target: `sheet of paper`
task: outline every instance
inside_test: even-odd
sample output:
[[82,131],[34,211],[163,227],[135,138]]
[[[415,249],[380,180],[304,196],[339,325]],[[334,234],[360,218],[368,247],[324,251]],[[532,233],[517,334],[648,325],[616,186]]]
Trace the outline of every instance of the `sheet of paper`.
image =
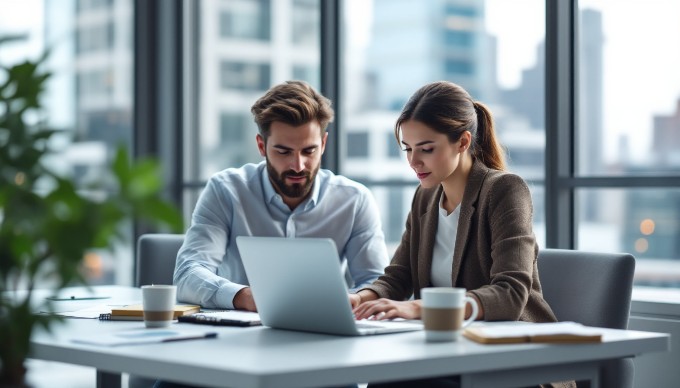
[[217,336],[217,333],[210,331],[184,331],[174,328],[146,329],[148,328],[140,329],[117,331],[104,334],[99,334],[95,336],[74,338],[72,340],[73,342],[96,345],[107,346],[132,345],[165,342],[193,339],[208,338],[213,338]]
[[56,311],[52,312],[44,311],[40,311],[40,314],[53,314],[58,315],[69,318],[94,319],[98,319],[100,314],[111,313],[112,308],[124,306],[131,303],[124,302],[126,303],[104,304],[99,304],[83,308],[71,310],[67,309],[63,311]]

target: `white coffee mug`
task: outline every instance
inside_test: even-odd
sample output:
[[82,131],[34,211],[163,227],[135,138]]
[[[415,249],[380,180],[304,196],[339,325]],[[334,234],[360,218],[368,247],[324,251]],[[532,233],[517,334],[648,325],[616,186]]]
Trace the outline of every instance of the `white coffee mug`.
[[146,327],[165,327],[170,325],[173,320],[173,314],[176,301],[176,286],[172,285],[146,285],[141,287],[142,289],[144,322]]
[[[478,313],[478,306],[476,300],[466,295],[466,289],[462,288],[446,287],[430,287],[421,290],[422,298],[422,318],[424,325],[426,341],[431,342],[439,342],[454,341],[458,340],[464,328],[474,321]],[[466,303],[470,303],[472,309],[472,313],[468,319],[464,321]]]

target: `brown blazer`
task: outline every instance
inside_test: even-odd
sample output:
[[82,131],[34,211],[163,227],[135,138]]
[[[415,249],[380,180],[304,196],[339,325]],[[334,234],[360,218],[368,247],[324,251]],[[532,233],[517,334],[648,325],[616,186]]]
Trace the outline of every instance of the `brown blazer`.
[[[506,320],[518,320],[534,322],[550,322],[557,321],[551,309],[543,298],[537,268],[538,247],[532,229],[533,208],[530,192],[525,182],[517,175],[488,168],[480,162],[475,161],[470,172],[462,201],[453,259],[452,282],[455,286],[465,288],[481,302],[487,321]],[[412,294],[419,300],[421,288],[431,286],[430,278],[432,257],[438,223],[438,208],[443,190],[441,186],[427,190],[419,186],[413,198],[412,206],[401,242],[383,276],[366,288],[374,291],[381,297],[397,300],[407,300]]]

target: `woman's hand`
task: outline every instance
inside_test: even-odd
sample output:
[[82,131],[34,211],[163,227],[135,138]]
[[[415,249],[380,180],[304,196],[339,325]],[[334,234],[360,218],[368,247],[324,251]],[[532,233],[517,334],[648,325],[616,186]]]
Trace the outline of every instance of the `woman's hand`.
[[419,319],[421,316],[421,305],[420,300],[406,301],[396,301],[384,298],[379,299],[362,303],[353,310],[356,319],[374,319],[378,320],[398,318],[411,319]]
[[361,299],[360,295],[356,294],[349,294],[349,299],[351,306],[352,309],[354,309],[361,304]]

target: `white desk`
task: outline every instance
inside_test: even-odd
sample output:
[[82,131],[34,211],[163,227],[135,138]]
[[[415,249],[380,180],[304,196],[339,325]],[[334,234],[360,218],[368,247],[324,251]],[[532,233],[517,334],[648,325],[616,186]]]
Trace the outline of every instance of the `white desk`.
[[[528,344],[506,345],[482,345],[464,339],[455,343],[426,344],[422,332],[362,337],[343,337],[286,331],[263,328],[212,327],[219,333],[218,338],[135,346],[105,347],[77,344],[70,340],[79,336],[142,327],[143,322],[102,321],[87,319],[68,319],[64,325],[56,325],[52,334],[35,333],[31,357],[94,367],[100,371],[99,377],[113,377],[112,381],[119,384],[118,375],[123,372],[206,386],[259,387],[314,387],[340,385],[357,382],[374,382],[461,374],[464,387],[501,387],[524,386],[543,382],[591,378],[596,385],[599,362],[603,360],[669,350],[669,338],[667,334],[617,330],[607,330],[602,344],[562,345]],[[101,294],[110,294],[122,299],[139,298],[139,290],[131,288],[104,287],[95,289]],[[205,330],[205,325],[181,324],[191,330]],[[107,381],[101,380],[98,385],[103,387]],[[89,301],[93,305],[102,301]]]

